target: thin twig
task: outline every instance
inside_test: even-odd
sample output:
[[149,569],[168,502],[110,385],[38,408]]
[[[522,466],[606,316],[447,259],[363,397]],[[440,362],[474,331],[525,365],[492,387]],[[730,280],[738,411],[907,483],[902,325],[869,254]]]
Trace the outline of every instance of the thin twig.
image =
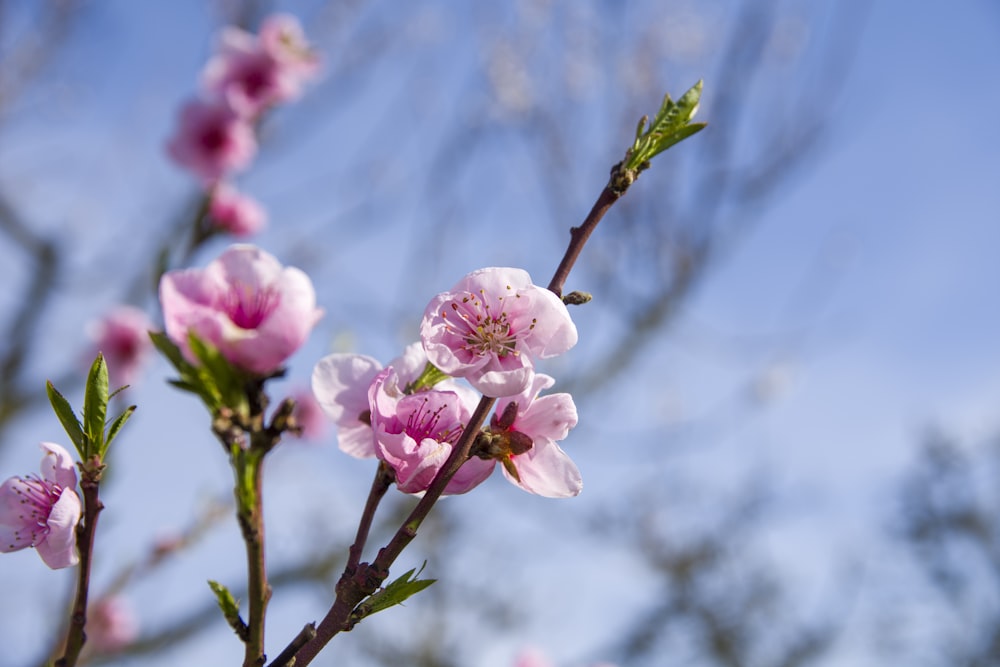
[[355,540],[350,548],[348,560],[345,571],[356,571],[368,537],[377,507],[394,480],[394,473],[385,462],[380,462],[359,524]]
[[84,521],[77,526],[77,544],[80,558],[78,583],[65,650],[62,658],[56,661],[56,667],[74,667],[86,640],[85,628],[94,538],[99,514],[103,507],[99,497],[100,472],[98,468],[95,473],[85,470],[81,483],[84,499]]
[[389,569],[400,554],[416,535],[419,527],[461,466],[467,461],[473,443],[494,404],[497,399],[483,396],[457,444],[421,499],[371,565],[360,564],[356,572],[344,571],[337,585],[337,596],[332,606],[317,628],[316,635],[285,662],[274,662],[271,667],[306,667],[334,636],[346,628],[352,611],[364,598],[373,593],[388,575]]

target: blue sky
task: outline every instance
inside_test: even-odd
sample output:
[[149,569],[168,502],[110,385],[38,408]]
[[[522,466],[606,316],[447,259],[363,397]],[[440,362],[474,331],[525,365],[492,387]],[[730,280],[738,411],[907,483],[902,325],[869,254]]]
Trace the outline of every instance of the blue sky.
[[[1000,11],[991,2],[886,2],[873,3],[858,27],[864,32],[821,159],[786,186],[751,234],[733,247],[685,307],[685,314],[636,374],[615,384],[612,398],[592,401],[575,434],[587,488],[577,504],[539,502],[497,482],[482,497],[511,507],[497,522],[517,524],[518,512],[542,518],[518,539],[534,546],[555,535],[541,550],[564,557],[537,566],[547,583],[523,579],[549,607],[534,635],[484,643],[483,667],[504,667],[519,640],[542,645],[568,667],[598,644],[600,601],[578,600],[571,575],[594,578],[593,563],[608,568],[629,556],[589,544],[586,557],[570,562],[563,525],[618,497],[623,478],[656,485],[680,476],[724,493],[752,470],[766,469],[783,504],[783,519],[767,530],[767,551],[818,598],[834,586],[837,563],[846,555],[876,568],[886,548],[878,545],[897,481],[928,427],[938,425],[973,442],[994,433],[1000,401],[1000,308],[997,304],[1000,237]],[[136,226],[161,223],[192,183],[159,152],[173,125],[174,108],[195,91],[195,77],[210,47],[211,26],[198,3],[96,3],[58,71],[60,85],[35,92],[33,111],[16,117],[0,136],[0,181],[47,227],[79,242],[75,263],[84,279],[64,296],[64,314],[48,322],[42,372],[74,360],[80,323],[93,315],[87,291],[111,299],[102,263],[113,261],[123,241],[152,244]],[[278,216],[308,233],[290,241],[278,223],[258,241],[287,260],[306,262],[329,309],[324,327],[292,363],[292,381],[301,381],[336,336],[349,332],[362,351],[389,357],[406,328],[392,319],[407,310],[417,317],[430,293],[396,296],[394,312],[366,325],[336,310],[347,304],[362,313],[365,302],[405,284],[407,264],[396,261],[401,246],[421,243],[421,228],[358,226],[354,220],[387,211],[386,196],[413,203],[410,217],[420,221],[421,169],[427,167],[421,125],[403,131],[398,152],[386,156],[381,171],[331,184],[329,162],[352,158],[395,104],[415,115],[461,115],[451,93],[468,73],[456,67],[417,101],[398,99],[408,78],[422,74],[398,58],[358,76],[364,85],[343,87],[370,102],[364,114],[307,98],[278,124],[273,149],[244,180]],[[148,489],[148,517],[106,513],[101,528],[119,556],[137,555],[147,539],[184,522],[193,504],[173,498],[174,489],[203,497],[225,492],[226,464],[199,454],[211,444],[194,401],[160,385],[166,370],[161,363],[136,395],[141,410],[119,456],[129,478],[108,492],[123,505],[130,491]],[[275,516],[303,502],[283,490],[308,487],[311,505],[331,507],[347,521],[367,482],[368,468],[336,453],[298,448],[273,461]],[[180,610],[227,561],[207,546],[232,545],[235,530],[229,527],[169,576],[186,582],[168,594],[146,583],[135,593],[139,604]],[[548,277],[561,241],[543,231],[530,252],[503,242],[438,266],[439,290],[479,264],[525,261],[539,282]],[[33,553],[0,560],[0,580],[11,594],[59,596],[41,584],[62,576],[46,572]],[[293,635],[318,599],[306,596],[274,607],[273,637]],[[0,623],[0,639],[26,660],[38,648],[16,638],[29,637],[41,609]],[[428,4],[444,42],[475,53],[461,33],[462,14]],[[18,424],[9,437],[18,443],[59,438],[54,419],[41,415]],[[1,477],[36,469],[34,444],[0,452]],[[206,665],[235,648],[222,627],[188,656]],[[298,530],[316,530],[314,509],[275,529],[277,561]],[[486,196],[475,166],[490,170],[489,154],[454,177],[470,199]],[[764,404],[748,404],[742,392],[764,373],[782,383]],[[307,241],[331,231],[353,233],[351,245],[322,244],[322,256]],[[621,438],[670,471],[660,476],[646,459],[608,451]],[[518,194],[516,174],[490,184],[501,203]],[[865,629],[851,625],[843,655],[861,652]],[[596,311],[578,316],[582,338],[601,330]],[[628,197],[657,197],[652,178],[644,177]],[[579,186],[586,210],[604,171]],[[0,275],[16,286],[19,268],[10,264]],[[149,462],[167,450],[176,466]],[[619,419],[611,424],[594,417],[610,409]],[[677,95],[691,82],[666,82]],[[288,3],[289,10],[308,16],[310,8]],[[379,257],[377,279],[370,276],[371,257]],[[430,59],[447,64],[449,48]],[[179,427],[164,435],[164,418]],[[376,195],[357,192],[367,182]],[[712,122],[710,103],[700,117]]]

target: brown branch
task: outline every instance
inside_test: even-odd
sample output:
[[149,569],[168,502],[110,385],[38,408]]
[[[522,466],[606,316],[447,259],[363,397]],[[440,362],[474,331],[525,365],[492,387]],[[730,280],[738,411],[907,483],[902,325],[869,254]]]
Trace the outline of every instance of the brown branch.
[[[606,213],[611,207],[625,192],[614,188],[610,182],[603,190],[583,223],[578,227],[571,228],[571,241],[558,267],[547,288],[561,298],[566,281],[585,244],[596,227]],[[612,170],[612,176],[617,171],[618,164]]]
[[384,462],[380,462],[375,475],[358,528],[355,540],[350,548],[346,570],[356,571],[368,537],[377,507],[394,480],[394,471]]
[[273,662],[270,667],[306,667],[335,635],[349,628],[350,614],[360,602],[375,591],[388,575],[389,569],[404,549],[415,537],[419,527],[461,466],[469,459],[471,447],[495,402],[495,398],[483,396],[458,442],[421,499],[385,547],[380,550],[374,562],[370,565],[362,563],[356,570],[345,569],[336,587],[337,595],[332,606],[317,628],[316,635],[289,659],[283,662]]
[[77,545],[80,559],[78,584],[64,654],[55,664],[56,667],[74,667],[86,640],[85,627],[94,539],[99,514],[103,507],[99,497],[99,488],[100,478],[103,466],[97,457],[81,465],[83,472],[80,484],[84,498],[84,521],[77,526]]

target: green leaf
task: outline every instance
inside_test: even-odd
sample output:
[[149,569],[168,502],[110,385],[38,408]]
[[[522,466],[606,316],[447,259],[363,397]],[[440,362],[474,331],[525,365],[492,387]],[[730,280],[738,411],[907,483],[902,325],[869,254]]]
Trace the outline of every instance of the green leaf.
[[[213,414],[222,404],[222,395],[211,373],[206,369],[195,366],[185,359],[179,347],[162,332],[150,332],[150,337],[154,345],[173,366],[178,373],[179,377],[167,381],[179,389],[192,393],[200,397]],[[200,343],[203,348],[206,344]]]
[[128,407],[119,415],[113,420],[108,430],[103,449],[100,453],[102,460],[110,445],[121,429],[134,412],[137,406],[133,405]]
[[159,332],[149,331],[150,338],[157,350],[167,358],[178,372],[183,372],[182,367],[190,367],[179,348],[170,340],[164,332]]
[[216,597],[217,602],[227,622],[242,640],[246,642],[248,635],[248,628],[246,624],[240,616],[238,603],[227,588],[223,585],[215,581],[209,580],[208,584],[212,590]]
[[353,624],[368,616],[396,605],[402,604],[404,601],[435,583],[436,579],[427,579],[421,580],[416,578],[424,568],[426,561],[418,573],[414,568],[370,596],[356,607],[351,615],[351,623]]
[[103,449],[107,405],[109,398],[108,373],[107,366],[102,354],[99,352],[89,371],[85,389],[83,413],[83,425],[86,438],[84,460],[99,452]]
[[82,425],[67,400],[54,386],[51,382],[47,381],[46,388],[49,400],[56,415],[82,459],[85,459],[85,438]]
[[703,86],[702,80],[698,82],[675,103],[668,94],[665,95],[659,111],[645,130],[646,118],[642,119],[637,127],[635,141],[626,156],[622,169],[627,172],[635,172],[634,176],[647,167],[646,163],[655,156],[705,128],[706,123],[690,123],[697,111]]

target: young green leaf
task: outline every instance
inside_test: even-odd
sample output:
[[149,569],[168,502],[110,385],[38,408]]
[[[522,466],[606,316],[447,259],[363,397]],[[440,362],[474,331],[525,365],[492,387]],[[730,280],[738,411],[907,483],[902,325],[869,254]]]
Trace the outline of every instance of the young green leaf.
[[103,445],[107,405],[109,398],[109,386],[107,366],[102,354],[99,352],[89,371],[85,389],[83,413],[83,427],[87,442],[84,446],[87,450],[85,459],[103,449]]
[[248,636],[248,627],[240,616],[238,603],[233,597],[229,590],[223,585],[215,581],[209,580],[208,584],[212,590],[216,597],[217,602],[227,622],[233,629],[236,634],[245,642]]
[[183,367],[190,367],[179,348],[170,340],[164,332],[149,331],[150,338],[157,350],[167,358],[178,372],[183,372]]
[[85,453],[85,438],[82,425],[67,400],[54,386],[51,382],[47,380],[46,387],[49,400],[56,415],[82,459],[86,460]]
[[615,187],[623,192],[637,178],[639,173],[648,167],[651,159],[660,153],[705,128],[706,123],[692,123],[691,120],[697,111],[703,84],[700,80],[676,102],[666,93],[659,111],[646,129],[647,118],[643,117],[638,124],[634,142],[617,170]]
[[104,443],[103,449],[100,453],[101,458],[103,459],[110,445],[121,429],[134,412],[137,406],[133,405],[128,407],[112,421],[107,433]]
[[415,569],[411,569],[385,587],[374,593],[356,607],[350,616],[352,625],[364,618],[378,612],[399,604],[433,584],[437,581],[433,579],[418,580],[419,573]]
[[[209,370],[195,366],[187,361],[178,347],[163,332],[150,332],[150,337],[154,345],[174,367],[178,373],[179,377],[167,381],[177,388],[198,395],[213,414],[223,404],[222,395],[212,374]],[[200,347],[204,348],[206,344],[202,343]],[[203,349],[205,355],[209,353]]]

